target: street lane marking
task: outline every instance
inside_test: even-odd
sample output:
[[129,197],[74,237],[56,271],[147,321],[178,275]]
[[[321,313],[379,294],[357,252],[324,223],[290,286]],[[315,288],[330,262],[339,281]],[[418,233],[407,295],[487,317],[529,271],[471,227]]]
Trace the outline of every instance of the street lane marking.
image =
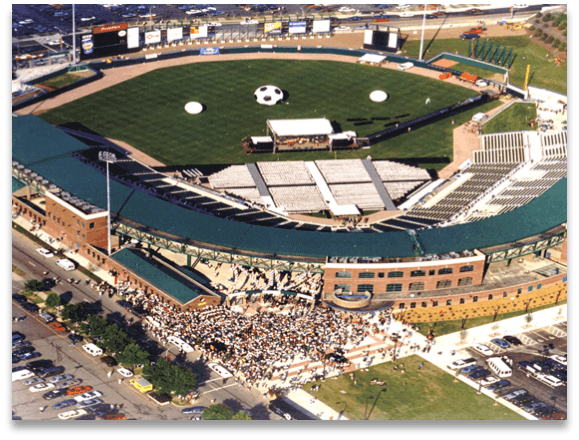
[[201,393],[201,397],[202,396],[209,393],[223,389],[235,386],[239,386],[238,385],[237,383],[234,383],[232,384],[217,388],[214,388],[208,391],[204,391]]
[[33,263],[29,261],[28,263],[32,266],[34,267],[37,266]]
[[202,383],[198,384],[198,386],[201,386],[209,383],[212,382],[220,380],[223,380],[223,378],[218,378],[216,379],[208,380]]

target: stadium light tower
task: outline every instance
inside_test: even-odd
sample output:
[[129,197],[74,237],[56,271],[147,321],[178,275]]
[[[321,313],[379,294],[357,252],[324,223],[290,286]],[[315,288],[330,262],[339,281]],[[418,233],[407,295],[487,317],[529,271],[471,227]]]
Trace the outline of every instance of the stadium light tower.
[[117,159],[114,153],[106,151],[99,151],[98,156],[99,160],[106,162],[107,188],[107,201],[108,223],[107,233],[108,235],[108,255],[111,256],[111,221],[110,198],[110,190],[109,167],[109,163],[116,163]]
[[425,27],[427,11],[427,4],[425,4],[424,7],[422,30],[420,47],[419,56],[419,61],[423,61],[423,51],[424,41]]
[[[73,40],[73,50],[72,65],[75,66],[76,64],[76,43],[75,22],[75,6],[73,3],[72,8],[72,20]],[[62,42],[62,38],[61,36],[61,40]]]

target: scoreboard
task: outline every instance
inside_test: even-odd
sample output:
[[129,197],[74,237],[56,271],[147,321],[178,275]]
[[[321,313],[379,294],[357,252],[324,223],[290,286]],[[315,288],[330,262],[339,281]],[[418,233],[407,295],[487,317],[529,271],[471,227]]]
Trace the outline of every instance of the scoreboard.
[[138,47],[138,41],[135,46],[134,39],[129,36],[134,35],[136,29],[138,38],[138,28],[129,28],[127,23],[118,24],[98,27],[94,27],[91,34],[81,36],[81,59],[91,59],[117,55],[129,52],[130,48],[134,48]]

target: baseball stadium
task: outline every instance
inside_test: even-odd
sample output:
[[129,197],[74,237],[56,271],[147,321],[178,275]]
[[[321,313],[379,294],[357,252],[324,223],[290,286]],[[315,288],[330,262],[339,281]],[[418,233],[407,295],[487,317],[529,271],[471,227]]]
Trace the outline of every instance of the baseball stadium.
[[[147,46],[129,56],[88,60],[73,69],[84,72],[82,81],[20,101],[13,109],[12,133],[13,219],[27,219],[34,234],[45,233],[73,259],[76,254],[114,275],[117,286],[157,294],[165,304],[185,310],[244,301],[253,295],[290,295],[346,313],[369,313],[388,310],[410,322],[460,319],[460,310],[481,303],[480,314],[492,314],[495,303],[511,311],[566,300],[567,132],[558,125],[544,131],[528,130],[484,133],[483,127],[521,103],[531,104],[548,119],[566,118],[566,95],[534,86],[517,87],[504,80],[507,68],[496,63],[444,52],[424,61],[377,48],[370,31],[356,47],[317,45],[319,37],[270,45],[273,38],[250,38],[222,46],[193,47],[189,35]],[[484,86],[452,67],[460,62],[489,72]],[[40,78],[38,84],[69,73],[72,68]],[[398,29],[385,38],[390,42],[401,37]]]

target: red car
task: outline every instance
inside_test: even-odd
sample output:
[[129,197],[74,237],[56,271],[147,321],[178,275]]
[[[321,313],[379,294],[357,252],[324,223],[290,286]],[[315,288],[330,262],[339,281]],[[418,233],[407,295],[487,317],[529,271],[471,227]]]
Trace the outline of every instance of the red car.
[[56,321],[54,321],[48,324],[53,330],[54,330],[59,333],[65,332],[67,331],[66,327],[62,324]]
[[79,386],[75,387],[69,388],[66,391],[67,395],[75,395],[82,394],[87,392],[92,391],[93,388],[90,386]]

